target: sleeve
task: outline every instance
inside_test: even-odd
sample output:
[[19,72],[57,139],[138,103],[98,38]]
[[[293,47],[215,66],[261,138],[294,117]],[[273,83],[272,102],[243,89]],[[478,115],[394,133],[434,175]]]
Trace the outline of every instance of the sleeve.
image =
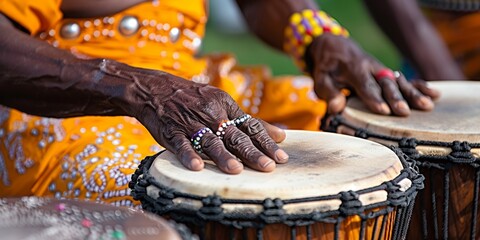
[[63,0],[0,0],[0,12],[28,30],[31,35],[35,35],[53,26],[57,22],[62,19],[62,13],[60,9],[61,1]]

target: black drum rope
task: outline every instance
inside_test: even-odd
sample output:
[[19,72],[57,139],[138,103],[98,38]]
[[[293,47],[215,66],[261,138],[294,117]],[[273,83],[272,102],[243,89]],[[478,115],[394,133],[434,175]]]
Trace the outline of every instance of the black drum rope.
[[[214,195],[202,196],[181,192],[164,185],[156,180],[148,171],[158,154],[144,159],[132,176],[132,180],[129,184],[134,199],[141,201],[143,209],[157,214],[161,216],[167,216],[178,222],[204,226],[209,222],[216,222],[226,226],[234,227],[238,229],[252,228],[262,230],[267,224],[281,223],[291,227],[307,227],[318,222],[332,224],[339,226],[342,220],[350,216],[359,216],[363,222],[383,215],[383,221],[388,214],[395,211],[404,217],[395,216],[394,227],[394,239],[404,239],[413,207],[414,200],[418,190],[423,189],[423,175],[419,174],[414,163],[405,159],[405,155],[398,148],[392,148],[399,158],[404,168],[397,177],[380,185],[357,191],[345,191],[334,195],[292,199],[271,199],[259,200],[229,199]],[[318,211],[307,213],[287,213],[283,206],[290,204],[328,201],[331,200],[341,200],[340,209],[322,212]],[[366,205],[362,205],[359,196],[366,193],[376,192],[380,190],[386,191],[387,195],[386,201]],[[258,212],[224,212],[222,204],[245,204],[261,206],[262,210]],[[178,198],[197,201],[201,202],[202,207],[194,209],[173,202]],[[156,199],[147,194],[148,186],[155,186],[159,191],[159,195]],[[398,184],[402,179],[409,179],[412,183],[411,187],[403,191]],[[257,232],[257,237],[261,240],[262,234]],[[335,232],[336,239],[338,239],[338,228]],[[360,234],[364,234],[365,229],[361,229]],[[382,229],[386,222],[382,221]]]
[[[329,126],[324,126],[322,130],[329,132],[337,132],[338,126],[345,126],[355,131],[355,136],[360,138],[369,139],[374,138],[398,143],[398,147],[408,156],[413,159],[416,160],[423,158],[427,158],[430,160],[435,160],[448,161],[453,163],[470,164],[474,167],[479,167],[480,160],[474,157],[470,150],[473,148],[480,148],[480,143],[469,143],[464,141],[462,142],[458,141],[448,142],[425,140],[420,140],[413,138],[390,136],[375,133],[364,128],[357,127],[349,123],[341,116],[338,115],[331,118]],[[440,156],[420,155],[416,149],[418,145],[424,146],[452,148],[452,152],[446,156]],[[431,163],[416,162],[420,165],[425,164],[442,169],[442,165]]]

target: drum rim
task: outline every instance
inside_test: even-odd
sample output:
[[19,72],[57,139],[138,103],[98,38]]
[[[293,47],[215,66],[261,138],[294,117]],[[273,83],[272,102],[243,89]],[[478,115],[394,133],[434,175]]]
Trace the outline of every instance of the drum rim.
[[[197,224],[212,221],[220,222],[225,225],[231,225],[247,227],[258,226],[274,223],[283,223],[288,225],[293,223],[306,225],[315,222],[329,222],[333,216],[345,216],[358,215],[366,219],[375,218],[380,215],[392,212],[397,208],[413,205],[414,200],[418,190],[423,189],[423,175],[419,174],[414,163],[406,160],[403,153],[396,147],[391,148],[399,158],[404,167],[398,176],[377,186],[355,191],[344,191],[334,195],[292,199],[275,199],[253,200],[221,198],[215,195],[201,196],[177,191],[161,184],[150,174],[149,170],[155,159],[161,152],[153,156],[144,159],[137,170],[132,176],[132,180],[129,185],[132,190],[132,195],[135,200],[140,200],[144,209],[161,215],[168,215],[177,220],[192,222]],[[322,212],[318,211],[313,211],[309,213],[285,213],[284,205],[331,199],[339,199],[342,203],[339,209]],[[358,196],[367,192],[376,191],[381,188],[386,191],[388,195],[386,201],[364,205],[359,201]],[[241,204],[243,203],[261,205],[262,211],[258,213],[234,212],[223,212],[222,204]],[[178,198],[185,198],[202,202],[202,207],[198,209],[189,208],[179,205],[173,201]],[[400,190],[398,183],[404,179],[409,179],[413,184],[404,191]],[[155,198],[148,195],[148,191],[150,187],[159,188],[159,196]],[[376,212],[367,214],[363,212],[380,207],[385,207]]]
[[[338,132],[338,128],[341,126],[346,127],[354,131],[354,136],[357,137],[370,140],[375,139],[388,142],[398,146],[399,149],[409,157],[415,160],[419,164],[423,164],[426,162],[432,162],[435,164],[444,164],[448,163],[461,164],[467,164],[476,165],[480,164],[480,159],[479,155],[480,149],[480,142],[456,141],[444,141],[424,140],[413,137],[405,137],[391,136],[381,133],[377,133],[367,128],[359,127],[349,122],[341,115],[329,116],[329,126],[324,128],[323,131],[334,132]],[[433,148],[441,148],[447,150],[447,154],[442,155],[437,152],[439,151],[426,151],[421,149],[422,147]]]
[[[468,141],[474,143],[478,142],[480,145],[480,132],[471,130],[472,131],[456,132],[447,132],[443,133],[439,132],[435,129],[425,129],[415,128],[408,125],[392,125],[396,120],[383,121],[385,117],[388,119],[398,117],[389,116],[381,116],[361,110],[347,105],[341,116],[351,124],[359,128],[367,129],[372,132],[378,133],[379,135],[392,136],[399,138],[413,138],[413,136],[423,140],[428,141],[428,136],[432,134],[436,134],[437,142],[445,143],[452,142],[459,139],[463,141]],[[467,88],[469,86],[480,88],[480,82],[470,81],[429,81],[430,85],[434,87],[444,88],[442,89],[456,87],[461,83]],[[368,121],[357,115],[356,112],[359,112],[371,115],[372,119]],[[325,127],[322,123],[322,128]]]

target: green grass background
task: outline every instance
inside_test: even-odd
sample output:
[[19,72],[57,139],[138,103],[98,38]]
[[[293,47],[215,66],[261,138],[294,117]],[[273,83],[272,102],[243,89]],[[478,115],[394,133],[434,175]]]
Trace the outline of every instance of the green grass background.
[[[398,69],[400,65],[400,59],[398,53],[386,37],[381,32],[370,17],[361,0],[316,0],[321,8],[339,21],[345,27],[349,30],[351,36],[364,50],[378,59],[387,66],[393,69]],[[276,50],[268,46],[249,33],[241,34],[228,34],[222,32],[212,24],[208,24],[205,38],[203,44],[202,53],[223,52],[233,53],[237,58],[240,64],[245,65],[263,64],[270,66],[274,75],[293,74],[298,74],[299,72],[288,57]]]

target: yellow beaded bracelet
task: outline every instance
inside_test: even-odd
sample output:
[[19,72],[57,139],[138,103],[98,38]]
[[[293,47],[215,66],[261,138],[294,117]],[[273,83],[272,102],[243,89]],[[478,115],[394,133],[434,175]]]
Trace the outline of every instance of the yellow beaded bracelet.
[[330,33],[334,35],[339,35],[347,38],[349,35],[348,31],[339,24],[338,22],[323,11],[307,9],[299,13],[298,12],[291,15],[289,19],[289,23],[284,32],[284,50],[293,57],[298,67],[304,71],[306,71],[306,64],[304,58],[304,56],[306,49],[315,37],[319,36],[325,33]]

